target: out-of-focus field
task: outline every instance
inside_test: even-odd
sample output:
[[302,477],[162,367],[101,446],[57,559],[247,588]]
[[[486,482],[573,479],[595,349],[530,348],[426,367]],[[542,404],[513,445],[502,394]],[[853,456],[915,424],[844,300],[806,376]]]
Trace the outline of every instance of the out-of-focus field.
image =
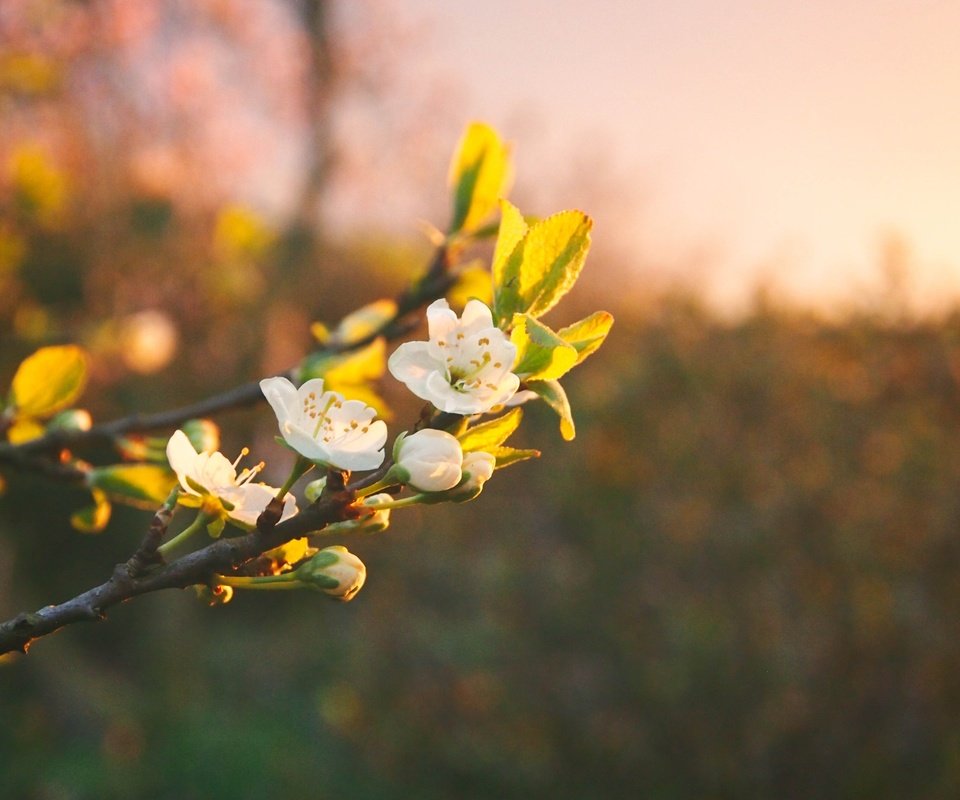
[[[239,597],[227,608],[207,610],[187,592],[144,598],[113,612],[107,624],[75,628],[37,645],[30,657],[2,668],[0,748],[5,787],[22,797],[352,796],[356,798],[551,797],[953,797],[960,788],[960,693],[958,627],[960,608],[960,325],[955,317],[940,325],[894,324],[866,316],[826,326],[794,314],[763,309],[737,324],[720,323],[688,301],[666,301],[639,319],[622,318],[604,350],[568,379],[580,431],[574,444],[562,444],[547,410],[530,407],[526,444],[543,446],[544,459],[499,473],[474,505],[397,513],[387,534],[350,543],[371,569],[367,587],[345,608],[311,596]],[[59,490],[32,480],[2,501],[4,604],[55,599],[96,579],[137,540],[144,517],[130,513],[98,540],[68,531]]]

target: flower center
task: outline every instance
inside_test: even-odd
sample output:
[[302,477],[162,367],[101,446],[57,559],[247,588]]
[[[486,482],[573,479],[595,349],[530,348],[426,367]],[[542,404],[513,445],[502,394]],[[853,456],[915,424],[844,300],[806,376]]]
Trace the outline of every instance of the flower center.
[[368,433],[369,425],[362,425],[359,420],[352,418],[344,423],[341,419],[342,429],[339,435],[334,421],[329,415],[330,408],[337,409],[343,408],[343,403],[334,395],[330,395],[322,409],[317,404],[316,393],[310,392],[303,402],[303,411],[305,416],[311,420],[316,419],[316,424],[312,434],[314,439],[321,439],[325,443],[330,443],[336,439],[358,430],[362,433]]
[[[456,391],[466,393],[485,387],[495,391],[497,385],[483,380],[483,374],[491,364],[494,369],[502,368],[502,362],[493,362],[493,358],[489,348],[491,340],[487,337],[479,337],[476,342],[476,346],[466,353],[462,353],[462,346],[457,341],[457,355],[476,355],[477,357],[468,359],[465,363],[452,355],[446,357],[446,363],[452,388]],[[458,341],[463,339],[463,333],[457,334]],[[446,346],[446,342],[440,341],[441,347]]]

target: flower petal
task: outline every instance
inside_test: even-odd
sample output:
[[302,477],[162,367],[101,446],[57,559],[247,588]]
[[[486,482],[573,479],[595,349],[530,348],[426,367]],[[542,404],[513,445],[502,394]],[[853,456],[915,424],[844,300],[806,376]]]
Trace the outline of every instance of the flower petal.
[[459,321],[455,313],[450,308],[446,299],[441,298],[430,304],[426,311],[428,323],[429,338],[434,341],[445,340],[457,329]]
[[399,346],[390,357],[388,361],[388,369],[395,378],[408,386],[413,393],[424,399],[430,399],[423,394],[427,380],[431,374],[438,372],[445,373],[445,364],[441,359],[437,359],[431,352],[430,342],[407,342]]
[[466,304],[460,319],[460,324],[461,332],[469,336],[475,332],[494,327],[490,309],[482,302],[475,299],[471,299]]
[[284,377],[274,377],[261,380],[259,385],[264,396],[267,400],[274,412],[282,429],[284,421],[298,418],[299,410],[299,398],[297,390],[293,383]]
[[198,454],[183,430],[177,430],[169,439],[166,448],[167,459],[176,474],[183,489],[192,494],[198,494],[195,490],[189,486],[186,479],[196,464]]

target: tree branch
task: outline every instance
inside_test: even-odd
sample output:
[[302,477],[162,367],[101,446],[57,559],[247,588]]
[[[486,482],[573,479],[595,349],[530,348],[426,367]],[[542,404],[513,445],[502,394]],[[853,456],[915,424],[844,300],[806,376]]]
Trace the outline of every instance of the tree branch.
[[[227,572],[283,543],[320,529],[331,523],[351,518],[353,512],[349,507],[355,496],[351,488],[324,496],[316,503],[295,516],[279,524],[261,524],[271,508],[258,521],[258,530],[236,538],[222,538],[163,567],[141,574],[142,567],[136,560],[137,554],[126,563],[117,565],[109,580],[60,604],[47,606],[32,613],[22,613],[0,625],[0,654],[18,651],[26,653],[33,641],[77,622],[103,620],[107,609],[140,595],[166,589],[183,588],[198,584],[207,584],[214,574]],[[150,530],[155,534],[156,519]]]

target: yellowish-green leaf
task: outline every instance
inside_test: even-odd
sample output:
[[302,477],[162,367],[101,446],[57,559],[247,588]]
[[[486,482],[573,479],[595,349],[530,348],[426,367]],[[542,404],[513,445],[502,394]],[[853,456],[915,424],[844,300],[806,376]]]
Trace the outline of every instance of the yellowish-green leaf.
[[498,200],[507,193],[512,173],[508,148],[492,127],[484,123],[474,122],[469,125],[463,135],[453,156],[450,167],[449,181],[454,191],[454,210],[450,228],[451,233],[463,231],[468,233],[478,228],[496,208]]
[[273,573],[278,573],[284,571],[290,566],[318,552],[317,548],[311,546],[307,538],[303,537],[289,541],[284,544],[263,553],[261,557],[270,560]]
[[93,504],[78,511],[71,515],[70,522],[73,528],[80,532],[93,534],[102,532],[109,522],[112,510],[112,506],[104,493],[95,488],[92,492],[93,498]]
[[589,249],[592,220],[582,212],[574,210],[561,212],[534,223],[524,232],[526,225],[515,208],[504,203],[500,235],[494,257],[495,310],[498,321],[502,324],[509,322],[515,312],[525,312],[534,317],[540,317],[556,304],[569,290],[578,278]]
[[461,311],[470,299],[478,299],[489,307],[492,302],[493,291],[491,273],[479,263],[465,267],[458,275],[455,283],[447,293],[447,298],[454,310]]
[[562,339],[548,327],[526,314],[516,314],[513,319],[513,326],[511,340],[517,349],[517,357],[513,370],[521,379],[548,380],[558,379],[576,364],[578,355],[576,349]]
[[336,357],[323,374],[327,381],[338,385],[357,384],[380,378],[384,374],[386,366],[386,344],[384,338],[379,337],[366,346],[357,350]]
[[357,384],[380,378],[385,371],[386,357],[386,347],[384,338],[377,338],[368,345],[357,350],[335,355],[320,352],[311,354],[304,358],[299,367],[299,378],[301,382],[314,378],[324,378],[328,388],[331,383],[342,385],[349,384]]
[[525,306],[522,310],[534,317],[542,316],[566,294],[578,278],[589,249],[592,220],[582,212],[574,210],[561,212],[540,221],[531,227],[523,243],[524,250],[521,269],[521,295]]
[[16,445],[41,437],[45,432],[44,426],[35,420],[30,418],[24,417],[14,421],[7,432],[7,436],[10,443]]
[[614,319],[612,315],[605,311],[598,311],[580,321],[561,329],[557,333],[564,341],[576,348],[578,353],[577,364],[582,362],[602,345],[612,326]]
[[501,203],[501,220],[492,263],[492,271],[494,291],[494,306],[497,317],[502,322],[509,321],[515,311],[520,311],[520,270],[524,252],[520,246],[529,229],[520,210],[504,199]]
[[395,301],[388,299],[382,299],[368,304],[344,317],[329,337],[330,342],[340,345],[349,345],[360,341],[371,335],[379,332],[396,315],[397,305]]
[[549,381],[532,381],[526,384],[527,388],[533,391],[543,399],[558,415],[560,419],[560,432],[565,441],[572,441],[575,437],[575,427],[569,402],[563,387],[555,380]]
[[176,482],[176,478],[169,468],[156,464],[122,464],[91,469],[88,478],[88,483],[94,490],[99,490],[116,501],[143,508],[155,508],[164,503]]
[[87,357],[83,349],[75,345],[61,345],[41,348],[23,361],[18,368],[11,386],[9,404],[19,415],[33,417],[46,417],[72,404],[80,395],[85,385],[87,376]]
[[482,451],[491,452],[495,448],[503,444],[507,439],[518,427],[522,418],[522,409],[516,408],[499,417],[471,427],[458,435],[458,439],[464,452]]
[[533,449],[519,449],[500,446],[487,451],[496,458],[496,463],[495,468],[499,469],[527,459],[535,458],[539,458],[541,454],[540,451]]

